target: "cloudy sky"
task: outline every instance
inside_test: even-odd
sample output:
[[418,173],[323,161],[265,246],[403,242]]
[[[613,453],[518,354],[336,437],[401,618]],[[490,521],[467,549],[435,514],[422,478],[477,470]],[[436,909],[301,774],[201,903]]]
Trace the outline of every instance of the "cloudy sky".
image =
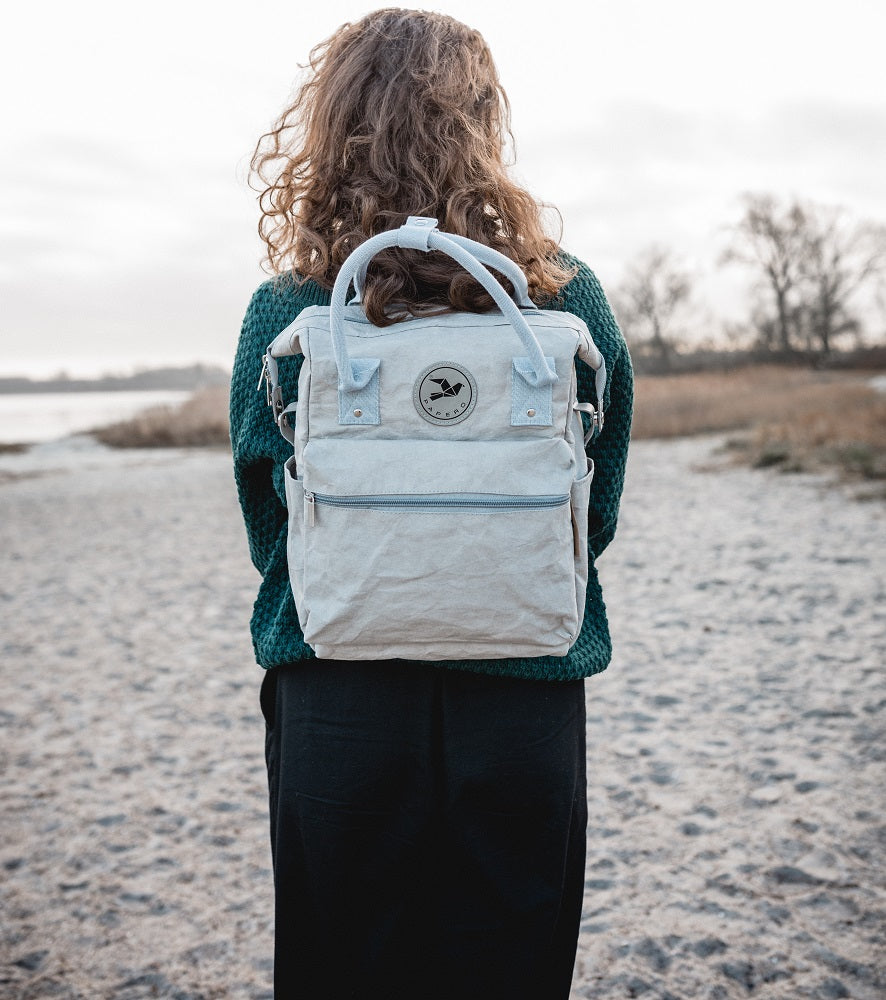
[[[6,13],[0,51],[3,114],[0,144],[0,374],[128,370],[137,365],[204,360],[230,365],[244,308],[254,287],[263,280],[255,194],[245,184],[252,147],[286,102],[312,45],[373,7],[359,2],[228,4],[221,0],[155,0],[150,6],[86,0],[73,4],[50,0]],[[548,5],[460,0],[432,6],[479,28],[490,43],[512,103],[517,150],[516,173],[536,196],[559,207],[564,220],[563,245],[589,262],[608,290],[615,290],[631,257],[654,241],[671,246],[697,277],[699,296],[716,318],[739,315],[744,278],[713,266],[747,189],[844,206],[855,216],[886,222],[886,77],[882,63],[886,6],[865,0],[844,0],[839,5],[782,0],[719,4],[704,0],[621,0]]]

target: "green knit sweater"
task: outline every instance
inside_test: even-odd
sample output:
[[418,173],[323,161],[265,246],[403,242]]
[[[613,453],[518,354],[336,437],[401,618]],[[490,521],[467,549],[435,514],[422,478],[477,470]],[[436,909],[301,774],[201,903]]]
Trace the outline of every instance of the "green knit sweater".
[[[252,296],[244,319],[232,376],[230,403],[230,422],[235,477],[252,559],[262,578],[250,623],[256,658],[261,666],[269,668],[315,656],[304,641],[296,613],[288,575],[286,549],[287,526],[283,466],[293,449],[278,432],[263,392],[256,391],[263,355],[270,342],[308,305],[329,305],[330,293],[311,281],[297,286],[287,275],[264,282]],[[584,319],[606,362],[608,377],[604,395],[605,425],[589,452],[595,463],[589,514],[589,572],[585,616],[580,634],[567,656],[454,661],[439,662],[440,667],[527,678],[566,680],[589,676],[606,668],[611,656],[611,643],[602,595],[594,563],[614,536],[623,483],[632,412],[633,378],[629,353],[598,280],[585,264],[564,253],[566,266],[578,265],[579,272],[562,291],[558,303],[546,306],[570,312]],[[302,356],[280,362],[280,381],[286,402],[295,400]],[[579,400],[594,401],[593,370],[577,360]]]

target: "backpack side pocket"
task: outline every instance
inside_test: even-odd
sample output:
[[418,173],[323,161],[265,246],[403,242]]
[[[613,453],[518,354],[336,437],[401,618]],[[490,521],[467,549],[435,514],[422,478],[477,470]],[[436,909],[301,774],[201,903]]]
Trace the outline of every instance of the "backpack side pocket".
[[291,586],[300,625],[304,631],[307,618],[307,610],[305,606],[304,573],[305,493],[302,479],[298,477],[295,457],[291,456],[286,462],[284,468],[284,480],[288,514],[287,557]]
[[588,458],[588,472],[572,484],[570,494],[575,566],[576,604],[578,612],[578,622],[573,640],[577,637],[581,629],[584,613],[588,573],[588,519],[590,490],[594,472],[593,460]]

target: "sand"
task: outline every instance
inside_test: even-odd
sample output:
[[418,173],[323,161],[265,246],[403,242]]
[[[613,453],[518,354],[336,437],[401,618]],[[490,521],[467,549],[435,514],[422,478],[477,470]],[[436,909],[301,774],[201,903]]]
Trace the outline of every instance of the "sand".
[[[617,651],[610,669],[587,682],[589,807],[586,892],[573,998],[880,998],[886,995],[886,825],[883,661],[886,648],[886,517],[882,503],[860,503],[825,477],[731,468],[712,455],[719,438],[633,444],[619,534],[599,563]],[[1,617],[0,997],[240,999],[271,998],[273,914],[259,682],[246,627],[258,578],[248,558],[227,455],[223,451],[109,452],[78,440],[0,459]]]

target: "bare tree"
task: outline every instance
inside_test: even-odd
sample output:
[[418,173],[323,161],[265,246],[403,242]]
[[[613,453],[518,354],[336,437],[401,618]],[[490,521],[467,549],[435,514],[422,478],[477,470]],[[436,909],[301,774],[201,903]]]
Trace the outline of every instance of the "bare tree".
[[772,321],[763,318],[769,310],[756,309],[756,323],[762,347],[790,352],[794,349],[799,318],[798,289],[801,280],[800,264],[804,254],[807,220],[803,208],[796,202],[786,210],[782,210],[770,194],[744,194],[745,209],[743,217],[735,227],[732,245],[721,255],[720,264],[736,262],[750,266],[762,273],[762,285],[772,294]]
[[803,305],[804,325],[808,348],[824,358],[830,354],[839,338],[848,334],[860,337],[862,324],[855,307],[856,294],[864,287],[881,280],[886,272],[886,227],[869,224],[852,224],[847,221],[843,209],[821,209],[815,213],[807,213],[808,227],[801,268],[804,285]]
[[733,228],[733,244],[721,255],[720,264],[738,262],[756,269],[763,297],[752,305],[751,318],[761,346],[786,353],[802,351],[826,358],[839,338],[846,335],[860,336],[862,324],[857,307],[857,292],[881,278],[886,270],[886,232],[882,226],[848,223],[842,209],[830,209],[796,200],[784,208],[769,194],[745,194],[745,214]]
[[618,318],[629,344],[635,352],[651,354],[664,368],[670,368],[679,343],[676,316],[691,296],[691,278],[674,261],[671,251],[661,245],[655,244],[643,251],[629,268],[615,295]]

